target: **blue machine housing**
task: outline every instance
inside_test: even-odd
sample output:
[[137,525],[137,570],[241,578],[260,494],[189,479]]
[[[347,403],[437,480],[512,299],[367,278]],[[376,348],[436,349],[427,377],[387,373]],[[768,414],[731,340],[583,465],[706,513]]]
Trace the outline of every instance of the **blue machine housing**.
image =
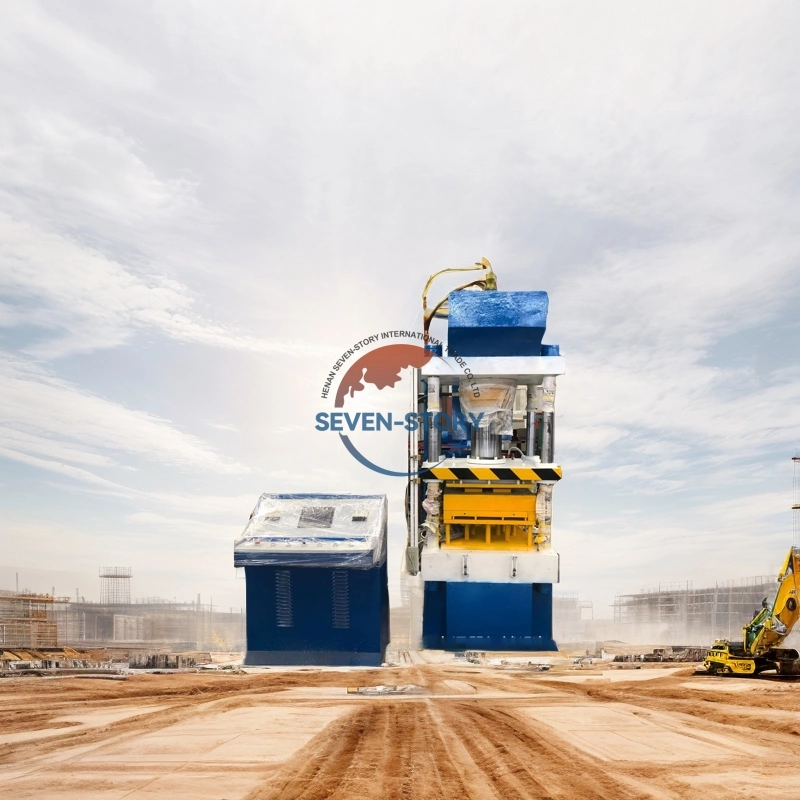
[[247,615],[247,650],[245,665],[377,666],[383,663],[389,639],[389,600],[386,556],[387,546],[387,506],[385,496],[312,494],[266,494],[261,497],[242,536],[234,545],[234,564],[245,568]]
[[542,339],[545,332],[549,301],[547,292],[541,291],[513,292],[487,291],[477,292],[457,291],[449,294],[448,335],[448,353],[466,357],[517,356],[542,356]]

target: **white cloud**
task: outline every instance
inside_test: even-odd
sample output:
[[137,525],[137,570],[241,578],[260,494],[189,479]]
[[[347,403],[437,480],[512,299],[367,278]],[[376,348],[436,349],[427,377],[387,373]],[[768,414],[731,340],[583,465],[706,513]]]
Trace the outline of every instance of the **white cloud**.
[[328,348],[287,341],[262,339],[206,320],[193,311],[194,299],[186,286],[164,276],[140,275],[98,251],[63,236],[50,233],[0,213],[0,292],[15,299],[26,310],[24,314],[7,314],[5,324],[27,324],[58,332],[58,336],[30,345],[25,349],[31,354],[53,358],[71,353],[116,347],[130,340],[137,331],[155,330],[180,341],[265,353],[303,354],[329,352]]
[[556,546],[562,557],[563,588],[577,590],[602,601],[595,614],[600,617],[611,617],[610,607],[615,592],[627,593],[655,587],[660,583],[687,581],[697,588],[732,579],[774,575],[791,542],[788,533],[790,492],[745,492],[740,496],[703,504],[690,511],[673,501],[667,511],[653,511],[645,517],[634,503],[613,515],[591,515],[558,525]]
[[147,529],[153,528],[171,534],[178,532],[189,535],[196,541],[205,539],[217,542],[226,539],[231,540],[246,526],[247,518],[241,519],[233,518],[229,524],[220,524],[194,518],[187,518],[173,517],[153,512],[137,512],[125,516],[124,521],[128,524]]
[[[181,431],[168,421],[147,413],[131,409],[80,389],[38,368],[8,358],[0,360],[0,396],[2,400],[2,420],[0,424],[0,442],[9,454],[29,462],[35,457],[39,465],[62,473],[66,468],[76,478],[79,469],[65,466],[62,462],[69,461],[85,466],[107,466],[122,455],[152,462],[176,466],[188,470],[209,470],[225,473],[238,473],[244,468],[219,456],[199,438]],[[85,470],[79,472],[92,482]]]
[[791,446],[800,431],[800,380],[796,371],[766,366],[757,348],[748,348],[754,358],[744,363],[714,356],[714,348],[728,338],[785,319],[800,292],[796,277],[800,254],[800,239],[760,212],[734,226],[701,234],[689,233],[679,241],[634,246],[604,254],[599,264],[578,277],[571,275],[552,293],[551,312],[554,330],[568,356],[568,374],[560,383],[558,406],[562,415],[558,437],[561,458],[586,477],[615,483],[623,491],[674,491],[728,479],[732,487],[753,472],[753,464],[775,448]]
[[6,108],[0,122],[0,183],[3,203],[7,209],[27,209],[29,216],[41,219],[45,214],[56,222],[84,232],[110,222],[127,226],[163,225],[195,207],[194,182],[186,177],[166,179],[158,175],[147,161],[141,145],[120,129],[110,126],[98,128],[56,112],[31,106],[21,111],[18,107]]
[[[115,494],[123,493],[121,487],[86,470],[59,461],[55,461],[32,456],[22,450],[24,448],[0,447],[0,456],[13,461],[44,470],[57,473],[70,478],[95,486],[101,487]],[[0,441],[10,438],[13,445],[13,436],[7,436],[7,431],[0,429]],[[47,449],[45,441],[38,441],[36,449]],[[88,456],[84,455],[81,460],[86,460]],[[31,449],[29,444],[25,449]],[[61,449],[56,444],[56,449]]]
[[781,515],[788,521],[790,496],[788,491],[773,491],[771,492],[744,492],[741,496],[698,506],[698,512],[706,517],[716,527],[744,532],[751,531],[768,520],[772,525]]
[[24,62],[29,70],[39,70],[53,66],[56,73],[60,70],[79,71],[81,81],[89,81],[97,85],[111,85],[129,90],[139,91],[151,88],[154,82],[154,76],[139,65],[122,57],[114,49],[105,46],[92,37],[83,35],[73,27],[44,10],[38,3],[21,0],[8,0],[5,6],[4,24],[0,30],[0,53],[4,54],[4,60],[16,65]]
[[206,421],[205,424],[209,427],[225,432],[232,433],[240,433],[239,429],[231,423],[223,423]]

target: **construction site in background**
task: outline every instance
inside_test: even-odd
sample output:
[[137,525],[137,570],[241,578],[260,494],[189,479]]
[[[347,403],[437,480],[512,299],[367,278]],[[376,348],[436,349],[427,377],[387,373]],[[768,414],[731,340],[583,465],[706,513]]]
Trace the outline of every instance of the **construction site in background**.
[[156,598],[131,599],[132,570],[128,567],[105,567],[100,569],[100,600],[96,601],[18,590],[0,590],[0,669],[32,664],[62,664],[71,669],[74,661],[96,664],[113,661],[136,666],[186,666],[209,661],[211,652],[238,653],[244,649],[245,614],[243,609],[222,610],[201,602],[200,596],[193,602],[179,602]]

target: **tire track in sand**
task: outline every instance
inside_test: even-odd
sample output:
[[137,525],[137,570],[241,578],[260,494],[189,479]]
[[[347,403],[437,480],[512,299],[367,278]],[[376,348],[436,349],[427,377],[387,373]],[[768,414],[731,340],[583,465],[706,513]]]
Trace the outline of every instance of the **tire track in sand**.
[[632,786],[630,777],[610,774],[608,765],[578,753],[563,740],[554,740],[551,732],[538,731],[530,721],[523,721],[512,712],[471,703],[460,703],[447,710],[446,722],[463,742],[479,769],[492,781],[498,797],[508,800],[573,800],[577,798],[588,800],[635,800],[652,795]]
[[249,795],[247,800],[310,800],[411,800],[415,798],[439,798],[474,797],[438,733],[437,728],[426,702],[397,702],[379,700],[361,706],[351,714],[331,725],[294,756],[261,787]]
[[627,775],[622,767],[613,775],[611,766],[576,752],[568,743],[516,716],[513,711],[486,707],[477,702],[419,700],[397,702],[381,699],[361,705],[345,718],[331,724],[248,796],[247,800],[410,800],[414,798],[468,798],[472,800],[603,800],[639,800],[645,797],[675,797],[664,785],[649,792],[633,774]]

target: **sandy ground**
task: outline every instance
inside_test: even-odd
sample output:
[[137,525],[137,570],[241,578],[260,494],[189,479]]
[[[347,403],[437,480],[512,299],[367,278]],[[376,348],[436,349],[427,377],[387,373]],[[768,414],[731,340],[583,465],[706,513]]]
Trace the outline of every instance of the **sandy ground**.
[[[692,668],[534,672],[455,664],[419,664],[378,670],[270,670],[255,674],[211,674],[135,675],[127,680],[22,678],[0,680],[0,782],[7,797],[96,800],[160,798],[175,800],[237,800],[399,798],[530,798],[556,800],[650,798],[800,798],[800,682],[692,676]],[[346,693],[346,687],[414,683],[425,691],[404,696],[368,697]]]

